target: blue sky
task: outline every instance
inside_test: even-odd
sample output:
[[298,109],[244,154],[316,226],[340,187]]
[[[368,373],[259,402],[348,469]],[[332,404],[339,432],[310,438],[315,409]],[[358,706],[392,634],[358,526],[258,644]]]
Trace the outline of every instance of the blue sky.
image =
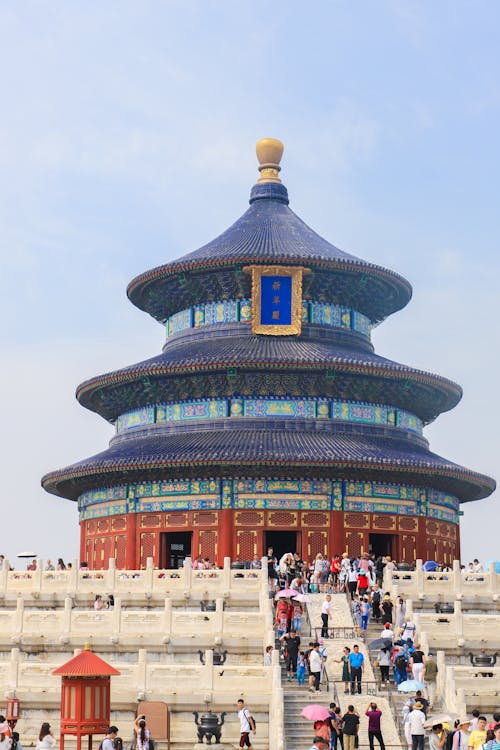
[[[192,250],[218,234],[243,213],[256,176],[255,141],[265,135],[285,141],[282,177],[290,192],[291,207],[317,231],[342,249],[401,272],[415,287],[412,303],[374,332],[374,342],[380,354],[451,377],[464,387],[463,402],[426,430],[434,452],[497,477],[499,447],[498,340],[500,117],[500,6],[493,2],[391,2],[242,3],[222,2],[71,2],[0,2],[0,73],[2,93],[0,127],[0,279],[3,437],[2,456],[3,501],[10,533],[3,539],[3,551],[12,558],[24,546],[46,557],[75,557],[78,541],[76,506],[43,493],[39,486],[41,474],[103,449],[112,429],[74,401],[75,386],[87,377],[152,356],[163,344],[163,328],[125,300],[125,286],[135,274]],[[462,530],[464,559],[498,557],[496,498],[464,507]]]

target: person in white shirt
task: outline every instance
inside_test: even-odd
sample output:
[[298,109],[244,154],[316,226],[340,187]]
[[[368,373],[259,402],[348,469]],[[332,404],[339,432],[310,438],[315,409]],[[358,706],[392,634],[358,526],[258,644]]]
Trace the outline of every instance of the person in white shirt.
[[117,736],[118,732],[118,728],[115,726],[110,726],[107,731],[106,735],[102,743],[102,750],[114,750],[114,741]]
[[389,627],[389,623],[386,623],[386,624],[382,630],[379,637],[384,639],[388,639],[392,641],[394,637],[394,633],[390,626]]
[[311,692],[320,691],[320,681],[323,659],[319,651],[319,643],[315,642],[312,650],[309,655],[309,665],[310,677],[313,678],[313,684],[311,684],[311,679],[309,689]]
[[50,750],[56,745],[56,740],[53,735],[49,722],[42,723],[37,744],[36,746],[37,750]]
[[426,719],[423,709],[423,704],[418,701],[413,704],[413,709],[408,716],[409,732],[412,739],[412,750],[424,750],[424,744],[425,732],[424,723]]
[[243,699],[239,699],[237,702],[238,710],[238,717],[240,721],[240,741],[239,745],[242,749],[245,745],[249,748],[252,747],[250,739],[250,731],[254,734],[256,733],[255,722],[251,713],[246,707]]
[[328,629],[329,619],[331,612],[331,595],[326,595],[325,599],[322,604],[321,615],[322,623],[321,638],[329,638]]
[[401,635],[401,639],[406,642],[409,638],[413,642],[415,639],[416,625],[407,617],[405,617]]
[[479,573],[484,572],[482,564],[477,560],[479,559],[474,559],[473,564],[473,570],[475,573]]
[[274,648],[272,645],[268,645],[265,652],[264,657],[264,666],[272,666],[273,660],[273,652]]

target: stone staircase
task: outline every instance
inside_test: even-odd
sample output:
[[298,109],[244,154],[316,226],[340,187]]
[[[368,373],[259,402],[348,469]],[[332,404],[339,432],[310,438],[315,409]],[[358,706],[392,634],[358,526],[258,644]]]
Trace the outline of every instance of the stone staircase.
[[[344,638],[323,640],[329,654],[326,666],[329,682],[323,681],[320,693],[309,693],[307,684],[303,687],[298,686],[296,680],[288,682],[284,665],[282,665],[282,684],[284,695],[285,750],[303,750],[311,745],[314,734],[313,723],[300,716],[303,707],[309,703],[319,703],[327,708],[331,702],[335,702],[345,714],[348,705],[352,703],[360,714],[360,747],[368,747],[367,720],[365,713],[370,702],[375,701],[382,712],[382,732],[386,746],[394,748],[406,747],[406,741],[399,736],[395,713],[401,714],[406,696],[400,695],[392,688],[390,697],[387,690],[379,691],[373,681],[379,677],[378,670],[372,666],[366,644],[378,637],[382,628],[377,623],[370,623],[365,639],[360,635],[355,640]],[[353,646],[354,642],[358,643],[365,656],[364,680],[369,680],[370,695],[365,692],[360,696],[343,695],[343,684],[340,684],[341,666],[334,661],[339,659],[344,645]],[[350,603],[343,594],[333,594],[332,599],[332,616],[330,624],[334,627],[352,629],[352,619],[349,607]],[[309,621],[302,633],[302,644],[307,647],[308,642],[314,639],[315,628],[321,624],[320,612],[324,594],[311,595],[311,602],[307,605]]]

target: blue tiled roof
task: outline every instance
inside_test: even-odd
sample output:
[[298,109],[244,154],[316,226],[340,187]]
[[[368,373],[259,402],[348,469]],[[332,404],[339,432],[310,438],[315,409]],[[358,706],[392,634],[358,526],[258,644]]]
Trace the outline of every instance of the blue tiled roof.
[[220,235],[200,248],[173,261],[141,274],[130,283],[127,291],[132,302],[141,308],[149,311],[149,303],[142,293],[152,284],[160,284],[170,275],[202,267],[210,268],[230,262],[235,264],[284,262],[310,264],[321,263],[332,264],[332,269],[341,274],[343,270],[351,273],[355,270],[369,278],[373,276],[382,277],[386,282],[386,315],[404,306],[411,298],[411,287],[407,281],[394,272],[363,260],[338,248],[319,235],[299,218],[287,205],[286,190],[283,185],[255,185],[252,191],[250,207],[236,222]]
[[[108,474],[116,475],[120,471],[124,482],[127,473],[166,469],[180,466],[199,467],[209,476],[225,471],[223,466],[277,466],[285,470],[301,466],[327,466],[345,478],[356,477],[358,469],[371,470],[374,477],[397,472],[401,480],[410,482],[413,475],[423,474],[428,485],[436,486],[435,476],[461,499],[468,500],[481,498],[489,494],[496,484],[491,479],[446,460],[416,444],[400,440],[334,432],[321,432],[293,430],[215,429],[207,431],[167,431],[162,435],[131,437],[112,442],[108,450],[48,475],[42,481],[44,488],[52,493],[76,497],[78,493],[75,488],[94,474],[102,486]],[[73,482],[72,494],[68,494],[67,482]]]

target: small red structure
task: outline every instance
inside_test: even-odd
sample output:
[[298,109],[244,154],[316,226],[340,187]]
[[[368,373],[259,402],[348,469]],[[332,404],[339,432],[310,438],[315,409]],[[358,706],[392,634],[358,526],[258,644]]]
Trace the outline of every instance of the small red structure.
[[60,749],[64,750],[64,738],[66,734],[76,736],[77,750],[81,750],[81,740],[82,736],[88,736],[88,749],[92,750],[92,734],[105,734],[109,726],[110,720],[110,675],[117,675],[121,673],[92,652],[86,644],[83,651],[55,670],[53,674],[62,676],[61,704],[61,726]]

